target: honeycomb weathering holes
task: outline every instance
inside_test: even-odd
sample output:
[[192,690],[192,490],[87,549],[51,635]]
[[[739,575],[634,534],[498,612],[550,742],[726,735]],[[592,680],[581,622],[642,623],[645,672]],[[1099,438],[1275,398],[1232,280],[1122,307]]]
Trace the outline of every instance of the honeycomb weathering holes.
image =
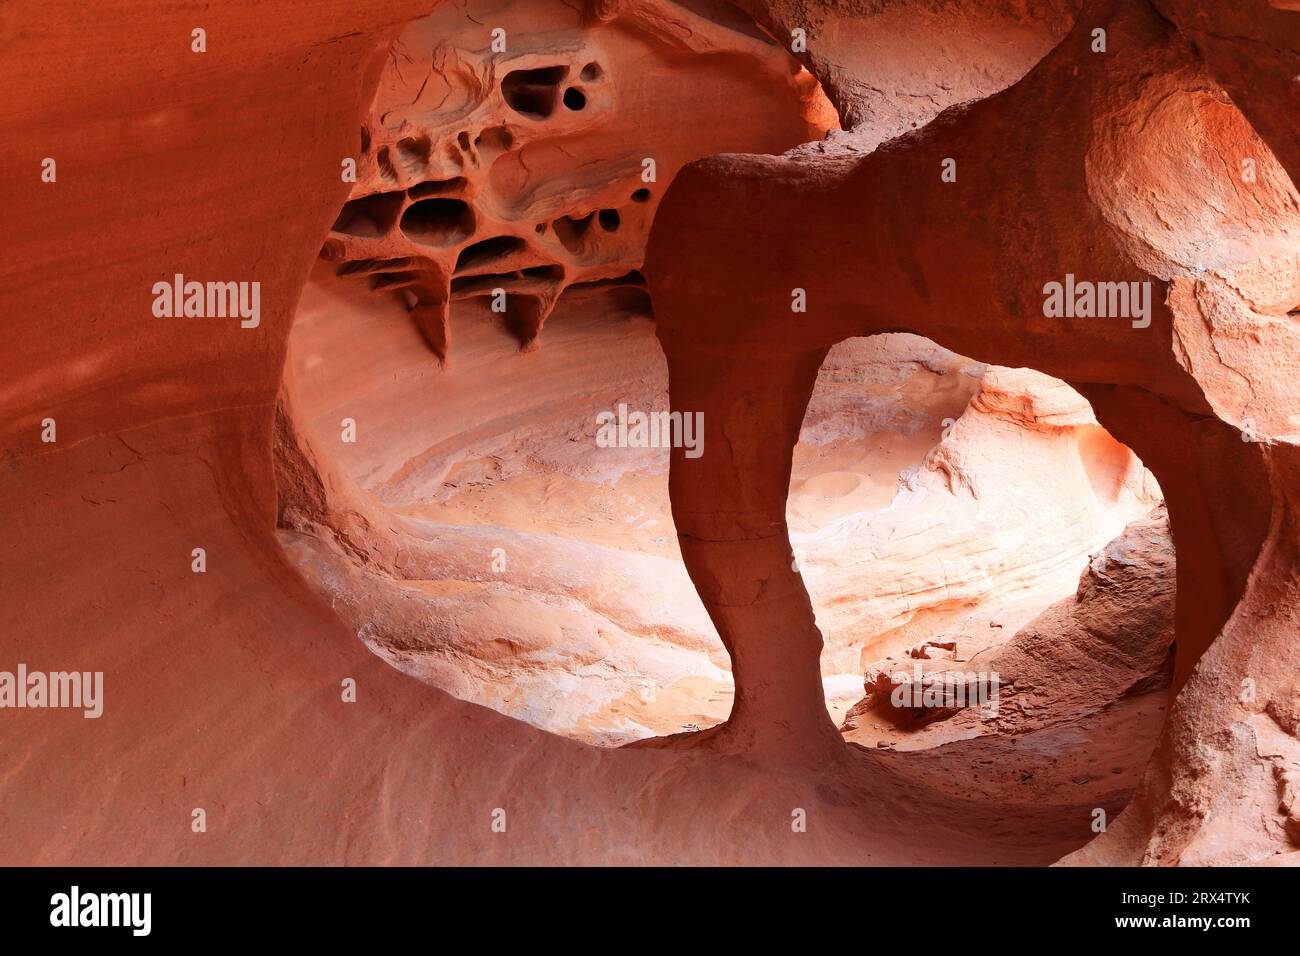
[[412,241],[423,245],[442,246],[453,246],[472,236],[475,228],[474,214],[466,201],[453,198],[435,197],[415,201],[402,213],[401,224],[402,232]]
[[485,266],[524,250],[526,246],[525,241],[519,237],[506,235],[484,239],[464,248],[459,255],[454,269],[458,273],[464,270]]
[[487,128],[477,136],[474,141],[481,154],[488,155],[507,151],[514,145],[514,137],[507,127],[503,126]]
[[[378,292],[399,291],[439,363],[445,363],[450,345],[451,301],[496,294],[529,295],[527,332],[520,346],[531,346],[565,288],[617,285],[639,269],[657,201],[642,179],[648,157],[654,160],[657,182],[666,185],[684,163],[729,147],[774,153],[823,136],[832,113],[819,91],[791,74],[788,54],[694,13],[685,13],[689,34],[662,46],[660,11],[636,7],[587,27],[538,31],[532,26],[509,29],[510,55],[504,58],[481,48],[481,34],[449,8],[408,29],[399,43],[403,57],[389,63],[363,126],[354,195],[322,249],[322,256],[345,265],[338,274],[363,277]],[[701,92],[722,86],[734,109],[708,122],[663,126],[662,119],[698,105]],[[680,81],[664,86],[641,83],[640,76],[668,71]],[[730,51],[750,64],[739,79],[719,51]],[[543,0],[531,0],[516,11],[526,20]],[[682,46],[708,56],[682,58]]]
[[344,206],[332,227],[333,231],[366,238],[378,238],[390,230],[402,205],[402,196],[379,194],[350,201]]
[[466,181],[464,177],[456,177],[452,179],[443,181],[433,180],[419,183],[411,187],[407,192],[411,199],[418,199],[455,192],[464,188]]
[[403,138],[398,142],[397,147],[398,156],[408,177],[417,177],[422,176],[427,168],[429,162],[433,143],[428,135]]
[[569,74],[568,66],[551,66],[531,69],[513,71],[507,74],[501,84],[501,91],[506,103],[516,112],[529,118],[540,119],[549,118],[555,111],[560,87]]
[[556,220],[552,225],[553,231],[566,250],[574,254],[581,254],[586,247],[586,239],[591,230],[594,214],[590,212],[580,216],[566,216]]

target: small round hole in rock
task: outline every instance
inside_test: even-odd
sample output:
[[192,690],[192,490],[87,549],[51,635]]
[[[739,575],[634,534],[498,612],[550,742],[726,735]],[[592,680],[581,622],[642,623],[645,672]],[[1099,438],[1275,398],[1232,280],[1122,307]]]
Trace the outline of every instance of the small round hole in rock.
[[567,88],[563,95],[563,103],[570,111],[579,111],[583,109],[587,102],[585,95],[582,91],[574,87]]
[[508,151],[514,144],[514,136],[505,126],[498,126],[483,130],[475,140],[475,145],[485,154],[493,154]]
[[613,209],[601,209],[598,215],[598,220],[602,228],[608,232],[613,232],[617,230],[621,223],[621,218],[617,210]]
[[555,107],[557,89],[567,76],[569,68],[564,65],[526,70],[518,70],[507,74],[501,85],[501,92],[508,105],[516,112],[537,119],[549,118]]

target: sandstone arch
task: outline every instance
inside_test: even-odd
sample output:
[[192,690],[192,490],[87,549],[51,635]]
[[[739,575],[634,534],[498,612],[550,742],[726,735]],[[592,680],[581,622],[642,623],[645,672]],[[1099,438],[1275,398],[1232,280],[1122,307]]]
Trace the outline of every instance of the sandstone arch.
[[[1292,548],[1293,498],[1277,481],[1293,467],[1294,380],[1221,353],[1211,343],[1243,336],[1295,361],[1296,188],[1213,80],[1191,44],[1147,4],[1086,3],[1071,34],[1018,84],[861,156],[798,151],[783,158],[721,157],[688,166],[668,193],[651,238],[646,269],[671,370],[674,407],[703,409],[730,452],[704,463],[673,459],[674,512],[689,570],[736,662],[737,706],[730,725],[704,744],[724,748],[794,750],[817,738],[833,749],[832,728],[815,701],[812,662],[821,646],[803,586],[789,564],[783,509],[793,437],[826,348],[848,335],[904,329],[928,335],[966,355],[1042,370],[1072,382],[1091,399],[1102,422],[1148,462],[1168,494],[1179,563],[1177,706],[1138,807],[1087,858],[1168,862],[1192,856],[1215,810],[1201,773],[1229,791],[1246,771],[1267,801],[1274,761],[1222,736],[1214,757],[1190,756],[1214,727],[1231,738],[1268,707],[1290,711],[1290,678],[1262,658],[1289,659],[1296,629],[1295,607],[1271,590],[1292,591],[1296,572],[1276,565]],[[1178,163],[1197,153],[1258,156],[1266,184],[1243,195],[1233,177],[1236,162],[1201,185],[1200,197],[1234,210],[1213,225],[1175,198],[1144,226],[1140,216],[1143,163],[1167,147]],[[1148,330],[1106,320],[1046,320],[1040,299],[1045,281],[1068,272],[1156,284],[1154,321]],[[735,226],[708,236],[709,257],[698,251],[700,214]],[[1261,687],[1257,703],[1241,705],[1233,688],[1249,675]],[[940,183],[940,159],[958,157],[957,182]],[[1140,143],[1128,132],[1153,123],[1168,134]],[[808,313],[790,313],[793,287],[807,289]],[[1107,30],[1108,54],[1091,52],[1094,26]],[[1254,230],[1241,243],[1220,230],[1248,221]],[[1169,148],[1175,124],[1188,138]],[[1257,287],[1250,276],[1276,275]]]

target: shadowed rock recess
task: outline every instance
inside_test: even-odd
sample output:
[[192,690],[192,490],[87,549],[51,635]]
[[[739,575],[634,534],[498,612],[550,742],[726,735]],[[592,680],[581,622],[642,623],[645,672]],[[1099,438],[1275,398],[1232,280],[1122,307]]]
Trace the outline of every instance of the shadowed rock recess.
[[0,864],[572,864],[1196,865],[1300,862],[1300,6],[1290,0],[465,0],[280,0],[203,8],[106,0],[101,36],[62,6],[0,11],[0,86],[17,94],[4,119],[6,208],[25,227],[0,272],[15,330],[0,358],[0,492],[7,533],[0,549],[0,671],[103,673],[102,715],[9,700],[0,672]]

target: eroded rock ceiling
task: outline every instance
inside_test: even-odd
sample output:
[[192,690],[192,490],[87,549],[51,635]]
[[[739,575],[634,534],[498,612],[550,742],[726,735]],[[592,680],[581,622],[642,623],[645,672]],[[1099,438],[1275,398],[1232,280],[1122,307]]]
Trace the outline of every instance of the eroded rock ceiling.
[[364,277],[376,291],[400,291],[435,355],[447,359],[451,301],[493,295],[511,331],[525,348],[532,346],[561,292],[575,285],[644,283],[638,271],[651,221],[665,188],[685,162],[717,152],[777,152],[821,136],[839,121],[814,78],[795,63],[785,50],[721,1],[690,6],[646,0],[585,10],[559,0],[512,4],[448,4],[406,28],[388,53],[378,92],[361,129],[356,185],[326,240],[322,256],[340,262],[339,274]]

